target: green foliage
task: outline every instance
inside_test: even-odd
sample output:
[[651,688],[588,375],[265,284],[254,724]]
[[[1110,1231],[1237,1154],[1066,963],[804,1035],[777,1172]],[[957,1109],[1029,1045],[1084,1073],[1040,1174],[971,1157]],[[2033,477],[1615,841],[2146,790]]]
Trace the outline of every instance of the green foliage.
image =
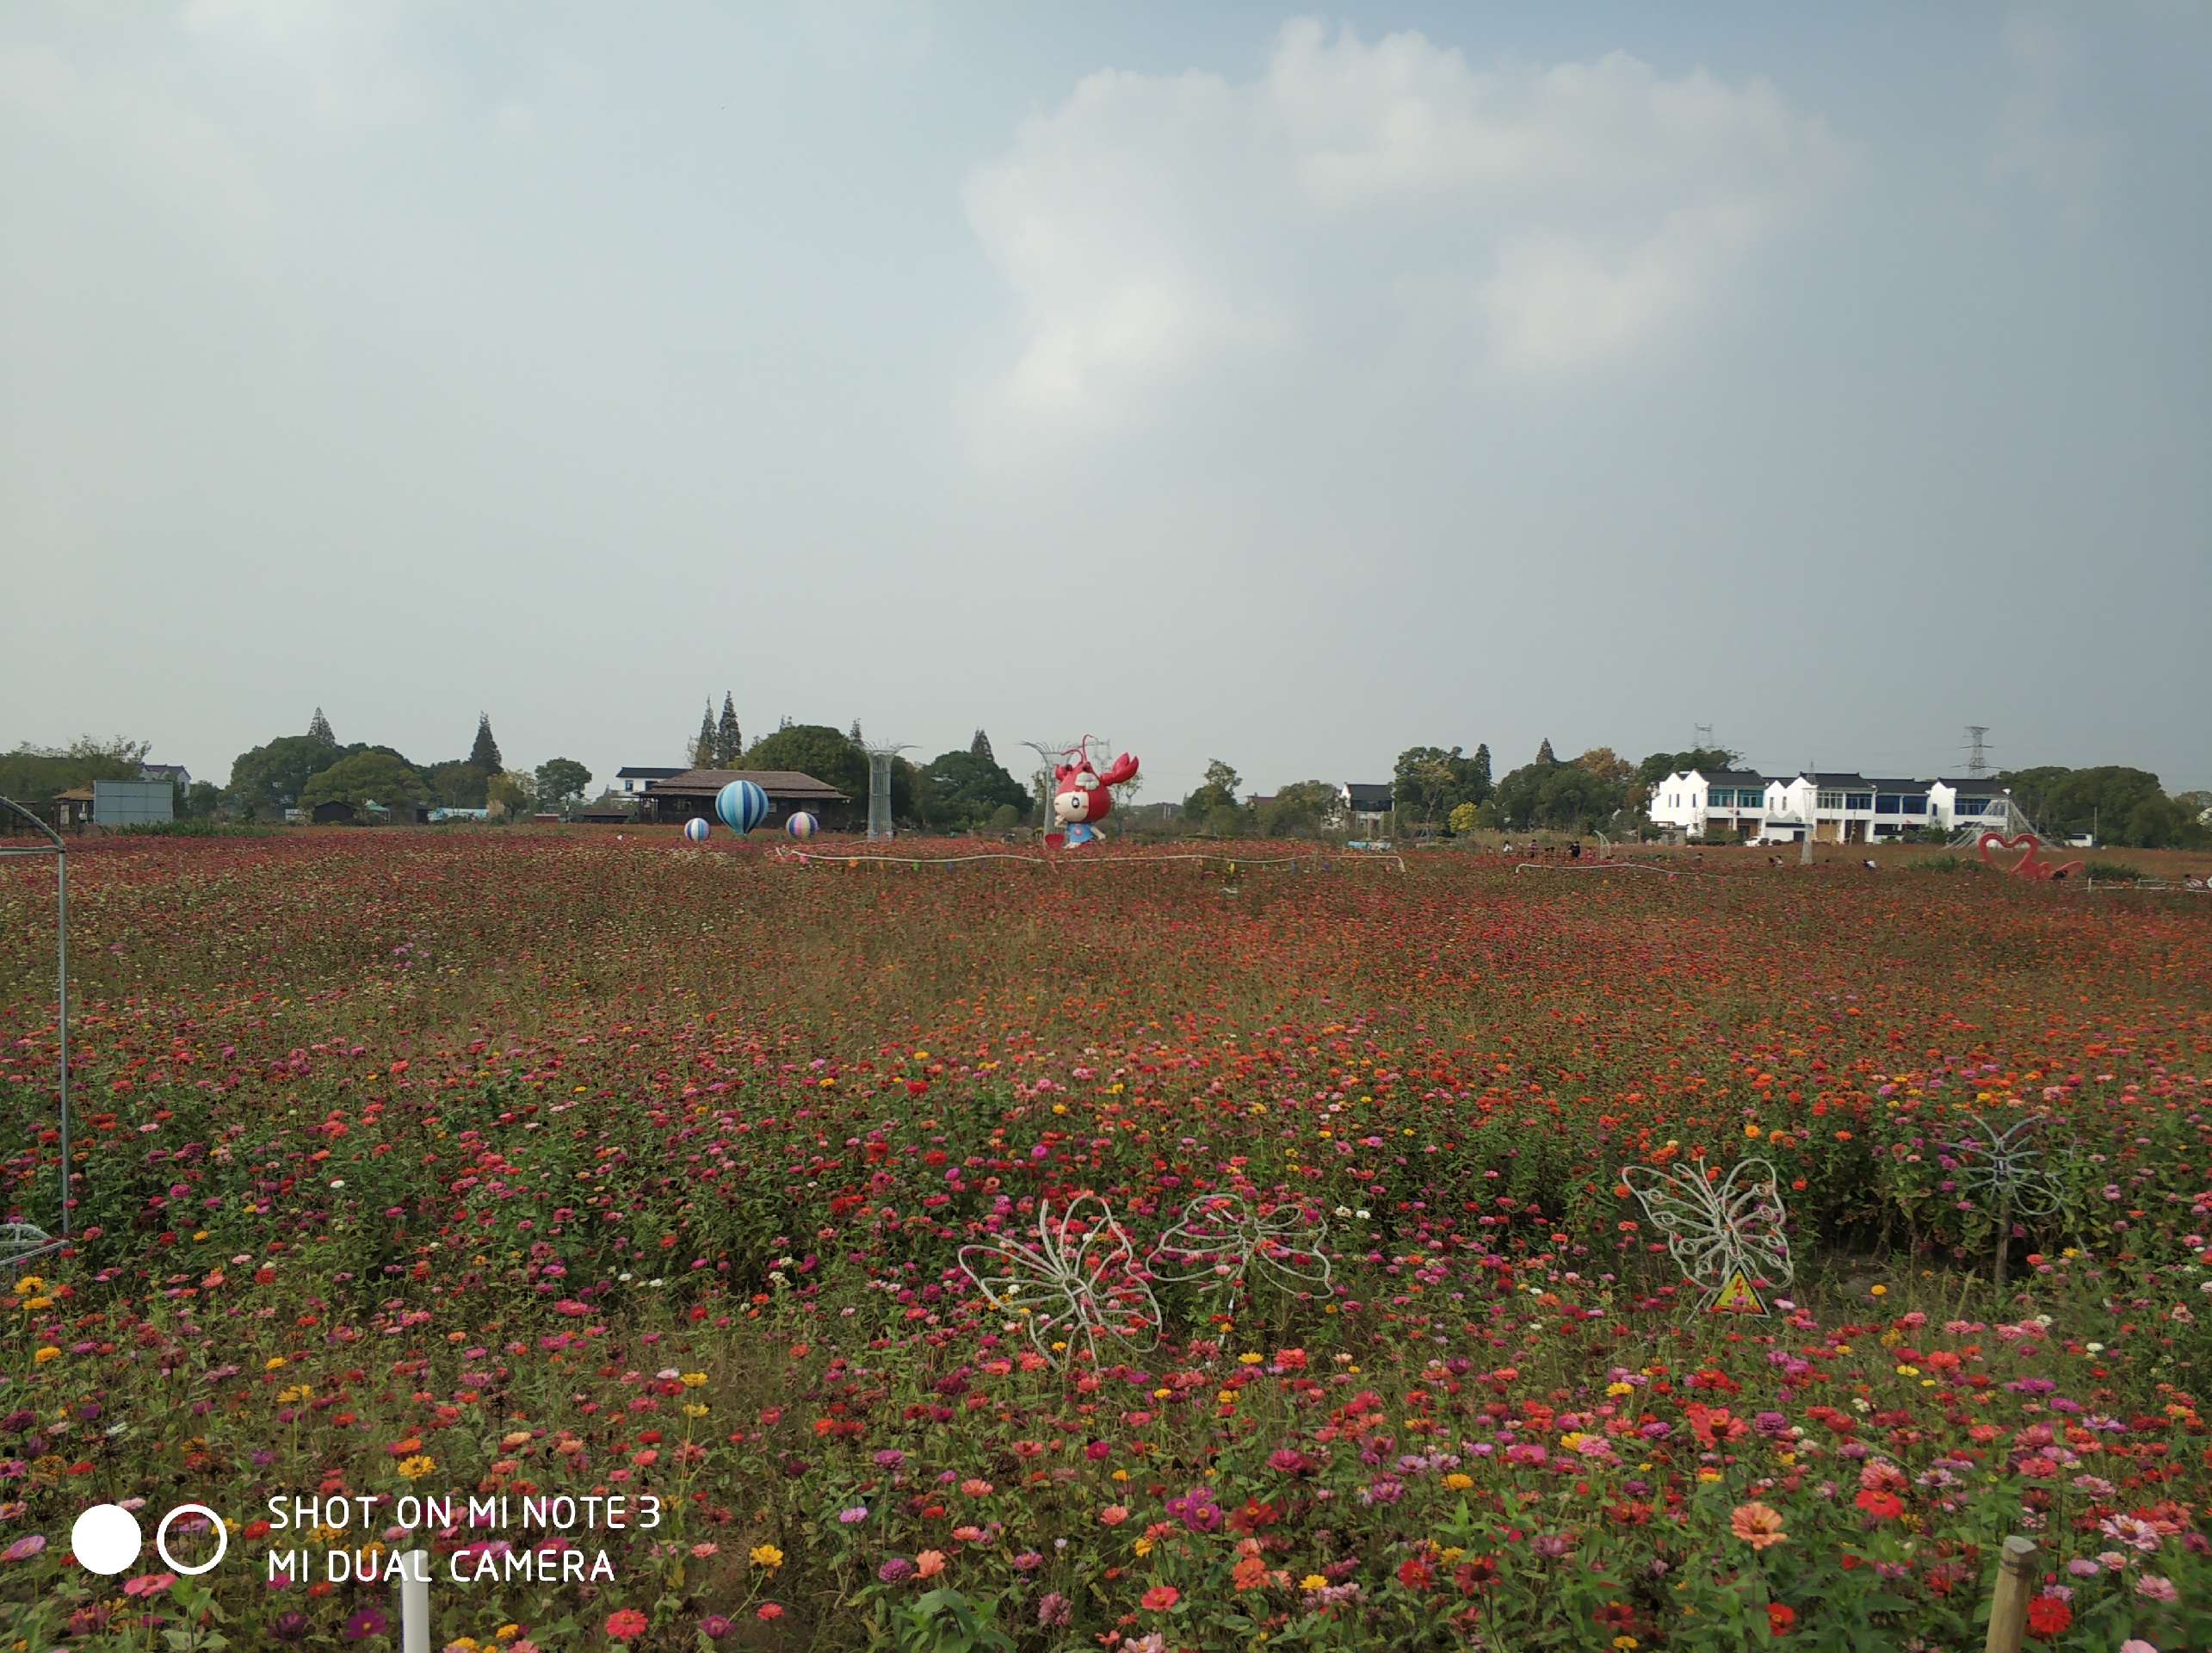
[[1329,830],[1337,816],[1341,801],[1337,788],[1321,780],[1307,780],[1287,784],[1257,810],[1257,827],[1262,837],[1317,839]]
[[331,767],[344,755],[341,750],[312,735],[282,736],[240,755],[233,761],[228,789],[234,802],[243,811],[280,810],[297,805],[309,782],[320,772]]
[[1491,765],[1487,746],[1482,744],[1470,758],[1459,748],[1414,747],[1399,753],[1393,770],[1393,798],[1400,810],[1431,824],[1440,816],[1448,819],[1461,803],[1482,804],[1492,794]]
[[222,801],[222,790],[211,783],[201,781],[179,789],[179,805],[176,813],[182,819],[211,820],[217,813]]
[[910,1605],[894,1607],[891,1616],[899,1653],[977,1653],[978,1650],[992,1650],[994,1653],[1013,1653],[1016,1644],[996,1624],[1001,1600],[987,1596],[973,1601],[950,1586],[929,1590]]
[[500,818],[529,814],[535,807],[535,778],[526,771],[507,771],[491,777],[486,783],[487,808]]
[[15,751],[0,754],[0,795],[19,801],[44,800],[62,792],[89,786],[96,780],[136,780],[150,743],[120,739],[103,740],[84,735],[61,749],[24,745]]
[[557,757],[541,765],[535,771],[535,795],[541,803],[556,807],[582,796],[591,778],[591,772],[578,760]]
[[2064,838],[2094,832],[2101,843],[2150,848],[2178,846],[2195,840],[2193,812],[2165,794],[2157,774],[2126,766],[2110,765],[2077,770],[2047,765],[2009,773],[2000,778],[2011,790],[2014,801],[2047,834]]
[[1018,812],[1029,802],[1029,792],[989,754],[987,748],[980,754],[973,748],[946,752],[920,770],[923,819],[936,829],[976,831],[1009,807]]
[[1622,808],[1624,783],[1582,762],[1564,763],[1535,763],[1514,771],[1500,782],[1485,813],[1486,819],[1508,830],[1589,831],[1607,826]]
[[[710,697],[706,703],[699,731],[691,745],[689,761],[693,768],[711,769],[724,766],[721,754],[718,752],[716,741],[716,727]],[[733,763],[729,766],[741,766]]]
[[[868,795],[868,755],[843,733],[829,726],[791,724],[755,742],[735,767],[743,770],[782,771],[802,773],[829,784],[857,803],[864,803]],[[898,813],[897,789],[894,783],[894,813]]]
[[272,828],[249,822],[222,820],[207,818],[179,818],[166,821],[138,822],[109,829],[111,834],[127,836],[207,838],[257,837],[269,836]]
[[2085,862],[2082,870],[2084,876],[2095,882],[2140,882],[2148,876],[2133,865],[2105,859],[2092,858]]
[[436,765],[424,772],[434,802],[447,808],[484,808],[487,802],[487,782],[497,769],[488,771],[472,760],[451,760]]
[[428,789],[421,776],[394,754],[376,749],[361,749],[346,755],[311,777],[300,792],[299,807],[308,810],[326,801],[342,800],[358,808],[371,800],[387,805],[397,802],[422,800]]
[[1202,783],[1183,801],[1184,816],[1201,821],[1224,809],[1233,810],[1238,807],[1237,788],[1242,783],[1237,771],[1226,763],[1217,758],[1208,762]]
[[735,767],[741,760],[745,749],[739,722],[734,709],[733,696],[726,690],[725,704],[714,728],[713,743],[714,766],[720,768]]
[[[503,766],[503,758],[489,723],[488,714],[480,712],[479,727],[466,763],[485,777],[498,773]],[[480,796],[476,804],[465,804],[457,807],[475,807],[481,802]]]

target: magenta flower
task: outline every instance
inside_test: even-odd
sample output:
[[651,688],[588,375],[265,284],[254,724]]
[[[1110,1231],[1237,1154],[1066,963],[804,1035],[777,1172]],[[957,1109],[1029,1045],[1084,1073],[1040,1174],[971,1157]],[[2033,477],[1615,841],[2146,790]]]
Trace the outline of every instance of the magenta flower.
[[387,1620],[385,1614],[374,1606],[365,1606],[350,1616],[344,1623],[341,1632],[349,1639],[359,1641],[380,1633],[386,1626]]

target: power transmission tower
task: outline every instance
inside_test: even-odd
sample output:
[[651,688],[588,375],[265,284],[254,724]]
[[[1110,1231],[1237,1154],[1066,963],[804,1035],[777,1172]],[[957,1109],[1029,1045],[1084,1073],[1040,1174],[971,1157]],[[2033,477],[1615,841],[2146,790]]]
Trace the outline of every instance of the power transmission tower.
[[1968,752],[1966,770],[1969,777],[1978,779],[1987,774],[1991,767],[1986,757],[1988,747],[1986,739],[1991,726],[1966,726]]
[[1708,723],[1693,724],[1693,749],[1702,752],[1713,750],[1713,726]]

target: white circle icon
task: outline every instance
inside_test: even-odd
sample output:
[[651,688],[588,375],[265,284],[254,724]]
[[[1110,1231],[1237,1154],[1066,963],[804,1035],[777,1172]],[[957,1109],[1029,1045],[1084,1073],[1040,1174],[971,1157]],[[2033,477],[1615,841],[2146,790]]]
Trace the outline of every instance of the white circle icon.
[[[227,1550],[227,1532],[221,1519],[205,1505],[188,1503],[174,1508],[164,1515],[157,1528],[155,1545],[162,1561],[175,1572],[188,1576],[200,1575],[213,1569],[221,1560]],[[198,1514],[206,1517],[219,1538],[218,1548],[213,1557],[198,1567],[188,1566],[176,1560],[166,1549],[165,1536],[171,1521],[185,1514]]]
[[95,1575],[110,1576],[120,1573],[135,1563],[142,1551],[144,1539],[133,1514],[114,1503],[99,1503],[83,1511],[72,1526],[72,1549],[78,1563]]

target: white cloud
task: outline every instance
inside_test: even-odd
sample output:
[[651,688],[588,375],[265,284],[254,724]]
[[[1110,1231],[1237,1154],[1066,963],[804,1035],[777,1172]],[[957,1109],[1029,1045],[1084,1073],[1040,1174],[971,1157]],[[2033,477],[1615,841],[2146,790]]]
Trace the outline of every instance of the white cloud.
[[998,390],[1009,412],[1111,417],[1140,393],[1207,361],[1325,349],[1336,336],[1374,337],[1378,327],[1461,339],[1461,357],[1531,372],[1573,368],[1625,349],[1708,296],[1733,263],[1840,169],[1844,152],[1820,121],[1798,115],[1762,79],[1732,88],[1699,71],[1672,79],[1620,53],[1592,63],[1479,71],[1415,33],[1369,43],[1305,19],[1284,28],[1260,77],[1239,85],[1212,74],[1151,75],[1104,71],[1084,78],[1061,108],[1023,121],[1010,151],[973,171],[965,196],[971,224],[1027,307],[1027,348]]

